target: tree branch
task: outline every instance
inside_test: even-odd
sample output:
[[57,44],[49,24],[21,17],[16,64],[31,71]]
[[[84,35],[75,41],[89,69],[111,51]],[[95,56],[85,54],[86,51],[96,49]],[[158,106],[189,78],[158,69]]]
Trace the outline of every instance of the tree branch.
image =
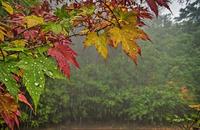
[[107,9],[108,7],[108,9],[111,13],[116,21],[119,28],[121,28],[121,26],[118,19],[111,8],[108,6],[110,5],[108,5],[104,2],[102,1],[98,1],[104,4]]

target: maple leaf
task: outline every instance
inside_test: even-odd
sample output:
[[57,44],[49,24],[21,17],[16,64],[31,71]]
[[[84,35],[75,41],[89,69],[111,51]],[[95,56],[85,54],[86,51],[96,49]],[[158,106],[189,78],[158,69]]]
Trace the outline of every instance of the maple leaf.
[[32,105],[28,102],[27,98],[21,93],[17,95],[19,96],[18,97],[19,101],[20,101],[26,104],[27,105],[33,110],[33,109]]
[[53,57],[55,58],[58,63],[58,65],[60,69],[65,75],[66,76],[69,78],[70,76],[70,67],[62,53],[57,50],[58,49],[52,48],[48,50],[48,54]]
[[18,108],[18,104],[17,104],[12,96],[7,93],[3,94],[4,93],[0,93],[0,114],[3,118],[5,122],[11,130],[14,130],[14,127],[16,123],[18,127],[19,125],[18,117],[20,114]]
[[90,32],[87,36],[85,41],[84,42],[84,46],[87,47],[94,45],[96,48],[98,52],[99,53],[106,59],[108,56],[107,41],[107,37],[105,33],[97,35],[97,33],[95,32]]
[[32,15],[24,17],[25,23],[27,23],[27,27],[30,28],[36,26],[40,24],[43,24],[44,23],[44,19],[42,17],[34,16],[36,15]]
[[33,30],[28,30],[23,33],[24,38],[27,40],[36,40],[37,36],[37,34],[40,32],[36,29],[31,29]]
[[45,58],[44,56],[40,56],[40,57],[34,59],[30,57],[26,57],[26,56],[22,58],[22,60],[16,65],[21,69],[23,69],[23,82],[29,94],[33,100],[34,106],[35,106],[35,110],[37,110],[37,108],[40,97],[44,90],[45,80],[45,74],[53,78],[63,79],[63,77],[59,72],[57,68],[55,63],[49,58]]
[[167,0],[146,0],[146,1],[150,8],[156,15],[157,17],[158,15],[158,4],[160,6],[164,6],[166,8],[170,11],[172,12],[168,4],[170,2]]
[[137,27],[135,27],[130,25],[126,25],[121,28],[115,27],[111,28],[108,32],[109,37],[112,42],[110,43],[113,47],[117,47],[121,42],[122,46],[122,47],[125,53],[133,59],[136,64],[137,64],[137,55],[140,54],[141,54],[141,50],[139,46],[137,45],[136,40],[140,39],[145,40],[149,40],[149,39],[146,33],[142,30]]
[[12,7],[11,7],[9,3],[1,1],[3,7],[9,14],[13,14],[14,11]]
[[55,33],[55,34],[59,34],[63,32],[63,28],[60,24],[54,23],[47,23],[44,30],[48,32],[49,31],[51,31]]
[[35,110],[36,112],[37,108],[40,97],[44,90],[45,80],[44,74],[42,72],[40,65],[38,63],[31,61],[27,63],[29,63],[29,65],[26,69],[26,67],[22,68],[24,69],[23,82],[26,87],[26,88],[30,95],[33,100],[35,106]]
[[158,15],[158,7],[156,3],[156,0],[146,0],[148,4],[151,9],[156,15],[157,17]]
[[60,69],[64,74],[66,76],[69,78],[70,78],[70,67],[69,62],[76,66],[78,69],[79,67],[79,65],[77,61],[76,62],[76,57],[77,55],[68,45],[64,44],[56,43],[54,47],[49,49],[48,51],[48,55],[49,55],[55,58],[57,62]]
[[168,4],[169,1],[167,0],[157,0],[158,5],[166,7],[166,8],[172,12]]
[[14,63],[11,63],[7,62],[9,63],[0,64],[0,69],[1,67],[0,71],[1,75],[0,76],[0,82],[4,83],[6,87],[6,88],[11,95],[16,98],[18,94],[19,90],[19,86],[12,76],[11,72],[13,72],[13,67],[14,69],[17,68],[13,65],[17,63],[12,62]]
[[5,24],[0,22],[1,25],[5,25],[4,26],[0,26],[0,41],[4,41],[5,36],[9,38],[13,38],[12,32],[10,31],[9,27]]
[[122,9],[116,8],[115,10],[114,8],[114,13],[117,18],[119,19],[119,23],[124,24],[129,24],[136,25],[138,21],[137,20],[137,16],[136,16],[134,11],[130,12],[123,11]]
[[193,105],[189,105],[189,107],[198,111],[200,111],[200,104],[197,104]]
[[27,45],[26,40],[22,39],[18,39],[20,40],[15,40],[10,43],[17,47],[24,47],[25,45],[26,43]]
[[26,41],[22,39],[20,40],[15,40],[10,42],[10,44],[5,45],[7,46],[2,47],[2,51],[3,50],[8,52],[9,51],[23,51],[27,49],[25,47]]
[[65,45],[67,45],[67,46],[71,44],[71,40],[69,38],[62,34],[56,35],[55,35],[51,33],[50,32],[48,39],[51,43],[57,43]]
[[[25,17],[24,19],[25,15],[26,14],[20,13],[16,13],[12,15],[10,15],[11,21],[10,21],[13,25],[13,27],[20,28],[22,29],[23,26],[24,29]],[[19,25],[22,26],[22,27],[18,27]]]
[[152,19],[153,17],[151,13],[145,8],[140,7],[139,9],[139,7],[135,7],[134,9],[133,7],[133,10],[137,15],[139,18],[143,18]]

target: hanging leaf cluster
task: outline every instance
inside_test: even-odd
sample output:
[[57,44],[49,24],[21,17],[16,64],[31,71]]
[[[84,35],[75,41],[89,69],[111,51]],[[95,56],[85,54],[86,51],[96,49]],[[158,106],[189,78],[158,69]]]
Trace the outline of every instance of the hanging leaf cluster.
[[[44,90],[45,86],[45,78],[46,76],[59,79],[70,78],[70,67],[79,68],[79,64],[76,59],[78,55],[72,48],[72,44],[71,37],[80,36],[85,36],[84,45],[86,47],[94,46],[99,54],[105,59],[107,59],[109,55],[109,47],[118,48],[116,47],[121,47],[125,54],[128,56],[137,64],[138,55],[141,55],[141,49],[137,42],[140,40],[150,41],[150,39],[141,27],[145,26],[144,19],[152,19],[154,15],[158,15],[158,6],[162,6],[169,9],[168,0],[141,0],[140,2],[133,0],[100,0],[94,1],[90,0],[80,1],[72,1],[57,9],[52,8],[51,3],[47,1],[40,2],[36,0],[18,0],[12,1],[0,0],[0,114],[10,129],[14,129],[15,125],[19,125],[20,108],[18,101],[23,102],[33,110],[37,112],[37,107],[40,97]],[[31,97],[33,104],[30,104],[25,95],[29,95]],[[57,1],[57,3],[64,2],[61,0]]]

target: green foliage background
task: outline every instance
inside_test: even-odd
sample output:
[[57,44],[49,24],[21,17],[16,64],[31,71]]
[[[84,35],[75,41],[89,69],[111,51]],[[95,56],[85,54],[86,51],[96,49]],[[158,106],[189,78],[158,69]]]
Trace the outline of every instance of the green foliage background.
[[[22,119],[24,124],[23,127],[36,127],[51,123],[57,123],[69,121],[81,122],[84,121],[125,121],[151,123],[166,123],[169,115],[175,114],[179,115],[190,112],[187,106],[188,102],[190,103],[197,102],[199,99],[200,88],[199,90],[200,64],[199,45],[200,25],[187,22],[179,24],[173,24],[167,14],[152,22],[147,22],[150,26],[147,30],[152,39],[152,43],[141,43],[143,55],[139,59],[139,64],[137,66],[123,54],[118,50],[110,50],[110,59],[107,61],[103,61],[96,53],[96,51],[93,47],[86,51],[82,49],[81,44],[77,44],[74,48],[79,52],[79,61],[82,66],[80,70],[73,70],[71,80],[47,80],[47,86],[39,104],[37,114],[35,115],[26,108],[28,113],[23,113]],[[183,100],[180,90],[181,86],[186,86],[189,90],[189,95],[193,98],[189,100]],[[77,37],[72,41],[79,43],[82,41],[82,37]]]

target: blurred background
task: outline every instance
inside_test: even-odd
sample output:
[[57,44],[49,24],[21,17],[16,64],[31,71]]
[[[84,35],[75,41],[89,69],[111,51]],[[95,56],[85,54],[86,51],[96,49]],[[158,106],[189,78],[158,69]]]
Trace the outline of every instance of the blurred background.
[[198,111],[189,106],[200,102],[200,15],[200,0],[194,0],[187,3],[173,2],[172,7],[173,14],[168,14],[171,12],[161,9],[162,15],[152,21],[146,21],[147,25],[145,29],[150,36],[152,42],[139,42],[142,49],[142,55],[138,60],[138,65],[136,65],[119,49],[110,49],[108,60],[104,60],[99,56],[94,48],[90,48],[84,49],[82,42],[84,37],[73,37],[74,49],[78,53],[78,61],[82,67],[78,70],[73,69],[70,80],[59,80],[47,79],[45,92],[42,96],[37,113],[36,115],[25,106],[23,108],[26,112],[22,113],[21,121],[22,119],[21,129],[29,130],[30,128],[46,130],[67,130],[74,126],[78,128],[84,128],[88,129],[91,127],[128,128],[135,130],[138,127],[147,127],[143,130],[148,130],[149,127],[174,127],[170,129],[177,130],[179,125],[181,130],[188,125],[188,130],[190,125],[194,125],[198,129],[198,123],[200,119]]

